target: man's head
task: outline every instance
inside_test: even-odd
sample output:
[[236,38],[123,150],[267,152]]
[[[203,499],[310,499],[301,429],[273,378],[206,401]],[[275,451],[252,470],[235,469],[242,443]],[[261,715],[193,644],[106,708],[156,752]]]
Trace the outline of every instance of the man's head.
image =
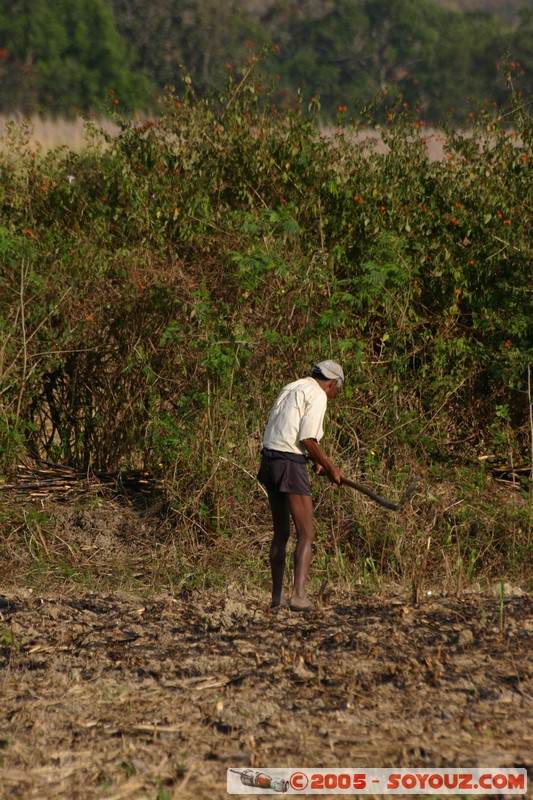
[[335,396],[344,383],[344,373],[342,368],[338,363],[331,360],[326,360],[318,363],[311,369],[311,376],[322,383],[327,395],[331,399]]

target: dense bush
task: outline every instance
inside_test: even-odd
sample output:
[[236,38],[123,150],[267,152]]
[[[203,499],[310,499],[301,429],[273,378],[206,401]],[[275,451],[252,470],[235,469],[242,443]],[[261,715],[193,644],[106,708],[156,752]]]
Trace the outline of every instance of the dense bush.
[[[237,75],[230,72],[224,93],[198,98],[190,86],[184,95],[167,94],[157,120],[115,117],[121,131],[114,137],[87,126],[87,147],[81,154],[62,149],[46,153],[32,150],[26,129],[12,129],[1,162],[0,386],[2,409],[0,432],[3,467],[8,470],[22,450],[70,464],[110,468],[142,465],[161,472],[175,505],[204,530],[229,531],[248,505],[263,424],[277,388],[325,356],[342,361],[349,379],[344,397],[330,413],[329,446],[346,467],[375,481],[404,480],[406,467],[439,470],[443,464],[466,464],[483,456],[526,461],[529,446],[528,367],[531,358],[530,219],[531,120],[510,73],[507,105],[473,104],[468,127],[442,132],[443,159],[429,160],[426,129],[418,109],[385,92],[353,119],[340,109],[337,129],[321,133],[318,98],[308,108],[274,106],[256,54]],[[377,129],[387,150],[382,154],[362,132]]]

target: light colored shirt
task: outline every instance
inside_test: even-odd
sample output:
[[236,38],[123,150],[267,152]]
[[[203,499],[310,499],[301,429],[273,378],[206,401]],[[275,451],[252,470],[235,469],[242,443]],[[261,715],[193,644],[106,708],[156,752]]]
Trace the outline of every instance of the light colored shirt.
[[306,455],[307,451],[301,443],[304,439],[312,438],[320,441],[323,435],[323,422],[327,404],[327,396],[325,392],[314,378],[307,377],[288,384],[280,392],[273,405],[263,438],[263,446],[269,449]]

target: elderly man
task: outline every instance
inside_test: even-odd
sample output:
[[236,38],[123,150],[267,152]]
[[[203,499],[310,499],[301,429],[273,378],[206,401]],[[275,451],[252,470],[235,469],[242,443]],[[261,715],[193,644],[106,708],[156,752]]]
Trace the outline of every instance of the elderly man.
[[272,580],[272,608],[287,604],[283,589],[286,549],[290,533],[290,518],[294,522],[297,538],[294,556],[294,584],[288,605],[294,611],[310,611],[315,607],[306,595],[305,586],[311,560],[314,535],[312,499],[306,461],[311,458],[316,474],[326,474],[331,482],[341,485],[341,473],[326,456],[319,444],[323,434],[323,422],[328,399],[334,399],[344,382],[344,374],[340,364],[327,360],[314,365],[309,376],[290,383],[283,388],[274,402],[264,435],[260,469],[257,477],[267,490],[272,517],[274,533],[270,549],[270,560]]

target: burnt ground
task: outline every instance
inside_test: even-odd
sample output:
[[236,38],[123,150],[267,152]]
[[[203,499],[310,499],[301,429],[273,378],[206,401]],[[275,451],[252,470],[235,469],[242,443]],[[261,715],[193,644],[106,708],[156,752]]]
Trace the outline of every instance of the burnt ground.
[[198,592],[185,597],[155,596],[142,600],[131,596],[85,593],[39,596],[26,589],[0,595],[0,798],[91,800],[226,798],[226,768],[306,766],[316,767],[525,766],[533,764],[533,719],[532,598],[521,594],[505,598],[502,608],[498,596],[466,594],[461,597],[427,596],[414,607],[407,595],[332,594],[314,614],[305,617],[286,610],[271,613],[265,595],[231,587],[223,593]]

